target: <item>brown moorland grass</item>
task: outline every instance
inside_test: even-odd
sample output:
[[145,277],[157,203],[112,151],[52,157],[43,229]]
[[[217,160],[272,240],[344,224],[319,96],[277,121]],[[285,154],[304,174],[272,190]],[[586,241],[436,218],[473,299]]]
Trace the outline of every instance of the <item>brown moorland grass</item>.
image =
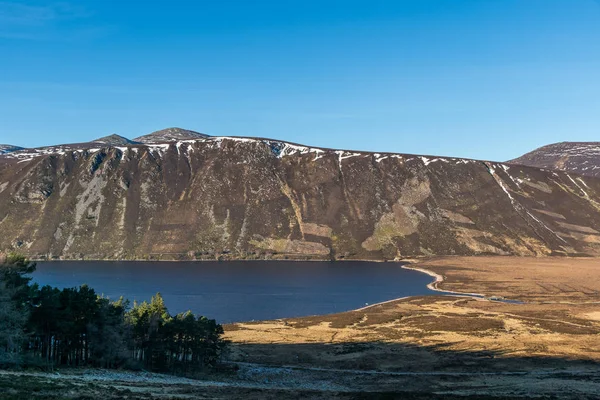
[[467,293],[482,293],[488,296],[498,296],[530,302],[550,302],[589,303],[600,302],[600,258],[545,258],[499,257],[442,257],[426,259],[416,263],[415,267],[422,268],[443,276],[444,280],[436,285],[439,289]]

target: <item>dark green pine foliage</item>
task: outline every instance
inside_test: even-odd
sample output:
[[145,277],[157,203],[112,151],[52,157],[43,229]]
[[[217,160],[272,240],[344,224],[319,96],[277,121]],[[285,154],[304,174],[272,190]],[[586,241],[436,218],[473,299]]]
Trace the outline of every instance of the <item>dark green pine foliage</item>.
[[0,261],[0,360],[0,366],[22,364],[24,354],[35,361],[37,365],[49,368],[62,365],[74,367],[81,366],[92,366],[110,368],[139,366],[154,371],[189,373],[217,362],[225,344],[221,337],[224,329],[213,320],[196,316],[189,312],[170,316],[160,293],[153,297],[150,302],[135,303],[129,311],[129,302],[122,298],[115,302],[97,295],[93,289],[86,285],[76,288],[59,289],[48,286],[29,285],[31,273],[35,271],[35,265],[18,256],[9,256],[4,262]]
[[35,264],[28,262],[24,257],[16,255],[10,255],[0,262],[0,366],[17,366],[22,364],[22,349],[26,339],[25,328],[28,319],[30,292],[29,282],[31,278],[27,276],[35,270]]
[[141,363],[145,368],[155,371],[173,371],[184,373],[194,370],[206,365],[213,365],[217,362],[225,344],[221,337],[223,333],[222,327],[213,320],[202,317],[196,317],[190,311],[173,316],[169,315],[161,295],[157,293],[150,302],[134,303],[132,308],[127,314],[127,320],[132,329],[133,344],[132,349],[132,358]]
[[124,318],[126,303],[121,299],[115,303],[98,296],[92,288],[84,285],[79,288],[68,288],[61,291],[55,288],[45,286],[35,292],[28,326],[29,330],[29,350],[37,357],[41,358],[48,366],[57,365],[67,365],[71,366],[90,365],[105,367],[118,367],[125,363],[127,356],[126,348],[128,328]]

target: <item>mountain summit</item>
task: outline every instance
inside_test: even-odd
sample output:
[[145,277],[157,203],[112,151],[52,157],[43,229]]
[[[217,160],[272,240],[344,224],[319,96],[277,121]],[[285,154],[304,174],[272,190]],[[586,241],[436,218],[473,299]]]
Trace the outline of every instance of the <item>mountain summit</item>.
[[156,143],[165,143],[174,141],[185,140],[203,139],[209,137],[208,135],[185,129],[173,127],[157,131],[134,139],[134,141],[147,144]]
[[540,168],[544,168],[560,170],[596,177],[600,177],[600,142],[562,142],[544,146],[530,152],[518,158],[509,161],[508,163],[524,165]]
[[95,140],[91,143],[96,143],[105,145],[116,146],[121,146],[135,144],[140,144],[136,142],[128,139],[122,136],[115,134],[111,134],[113,135],[106,136]]

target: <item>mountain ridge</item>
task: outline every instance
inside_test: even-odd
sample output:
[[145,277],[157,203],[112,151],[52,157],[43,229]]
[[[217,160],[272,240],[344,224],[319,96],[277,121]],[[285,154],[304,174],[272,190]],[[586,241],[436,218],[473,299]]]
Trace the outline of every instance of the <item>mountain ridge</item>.
[[[142,136],[133,140],[114,134],[87,142],[38,147],[36,148],[19,148],[15,151],[25,152],[29,158],[39,156],[57,154],[61,154],[72,151],[91,150],[97,151],[101,149],[137,147],[153,147],[157,146],[162,147],[167,144],[178,143],[189,143],[197,141],[215,141],[230,140],[246,142],[260,142],[283,149],[283,153],[287,154],[291,154],[295,151],[301,152],[339,152],[368,155],[374,155],[378,158],[397,155],[402,156],[424,157],[435,160],[440,159],[474,161],[482,161],[497,162],[489,160],[449,156],[439,156],[431,154],[421,154],[347,149],[305,145],[290,141],[257,136],[256,137],[240,136],[215,136],[205,135],[200,137],[189,139],[177,139],[173,138],[166,141],[159,139],[157,141],[139,142],[138,139],[153,135],[151,134]],[[19,153],[4,157],[4,159],[17,158],[21,158]],[[123,141],[123,144],[115,143],[115,140]],[[0,154],[0,160],[2,160],[2,154]]]
[[600,180],[562,172],[496,162],[430,156],[323,149],[263,138],[210,137],[202,139],[143,145],[113,146],[34,155],[17,159],[8,155],[0,156],[0,211],[1,249],[13,249],[41,258],[144,259],[286,258],[295,259],[390,259],[436,255],[507,254],[537,256],[559,255],[584,256],[600,254],[600,233],[593,227],[600,226]]
[[[486,159],[407,153],[357,150],[304,145],[299,143],[289,141],[263,137],[231,136],[213,136],[181,128],[167,128],[131,139],[117,134],[113,134],[86,142],[27,148],[9,145],[0,145],[0,156],[17,152],[13,157],[17,157],[21,153],[31,153],[26,156],[45,155],[85,149],[97,149],[105,147],[120,147],[158,145],[176,142],[228,139],[250,140],[263,141],[269,143],[275,143],[309,149],[314,149],[326,151],[340,151],[365,154],[376,154],[414,156],[421,156],[436,159],[483,161],[498,162]],[[600,142],[574,142],[564,141],[542,146],[517,158],[509,160],[503,163],[527,166],[544,169],[553,169],[562,170],[589,176],[600,176]],[[585,167],[557,165],[549,157],[572,156],[583,156],[575,153],[580,146],[587,146],[593,151],[594,163],[587,169],[592,169],[594,173],[586,172]],[[565,148],[572,154],[555,153]],[[547,150],[553,150],[554,153],[546,154]]]

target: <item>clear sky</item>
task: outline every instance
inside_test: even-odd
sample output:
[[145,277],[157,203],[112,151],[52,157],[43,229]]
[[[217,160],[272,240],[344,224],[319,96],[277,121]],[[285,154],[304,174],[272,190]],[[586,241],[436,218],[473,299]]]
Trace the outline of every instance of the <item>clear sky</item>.
[[42,1],[0,0],[0,143],[30,146],[86,141],[113,133],[131,138],[173,125],[214,135],[261,136],[326,147],[470,157],[506,161],[543,144],[561,141],[600,141],[600,0],[169,0],[92,0]]

